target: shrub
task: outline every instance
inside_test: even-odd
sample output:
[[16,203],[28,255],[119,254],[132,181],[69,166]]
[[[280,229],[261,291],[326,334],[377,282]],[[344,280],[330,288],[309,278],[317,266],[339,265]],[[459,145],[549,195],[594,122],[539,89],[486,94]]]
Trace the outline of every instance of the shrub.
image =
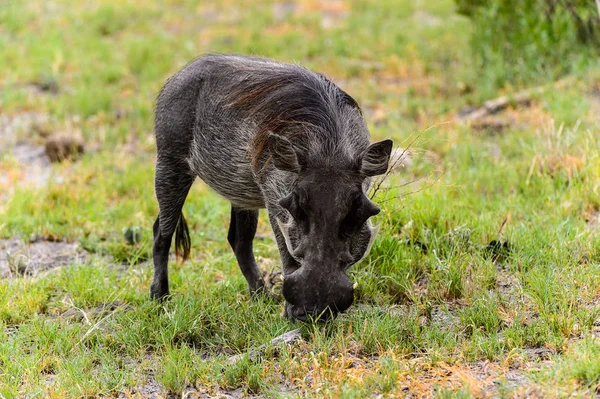
[[455,0],[459,12],[472,20],[473,30],[471,42],[479,77],[498,88],[508,83],[517,84],[544,79],[555,79],[578,68],[596,60],[600,46],[600,20],[595,0]]

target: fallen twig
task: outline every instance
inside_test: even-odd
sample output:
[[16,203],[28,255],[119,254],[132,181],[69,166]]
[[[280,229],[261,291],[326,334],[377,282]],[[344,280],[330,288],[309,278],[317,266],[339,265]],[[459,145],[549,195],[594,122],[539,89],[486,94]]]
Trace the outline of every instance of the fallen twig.
[[[272,347],[283,344],[287,344],[291,345],[302,338],[301,333],[301,329],[299,328],[287,332],[276,337],[271,340],[269,344],[262,345],[257,349],[251,350],[247,352],[248,357],[252,360],[258,359],[261,355],[265,353],[269,347]],[[232,356],[228,359],[229,363],[235,363],[242,359],[245,354],[243,353]]]
[[530,89],[516,93],[510,96],[502,96],[495,99],[484,102],[481,107],[459,118],[460,120],[467,121],[473,121],[498,112],[508,107],[512,103],[519,105],[522,105],[530,102],[532,95],[541,93],[546,89],[543,87],[536,87],[538,88]]
[[[492,114],[498,113],[512,104],[521,105],[529,103],[534,95],[540,94],[547,90],[550,87],[561,87],[572,80],[571,78],[566,78],[555,82],[550,85],[541,86],[525,90],[509,95],[502,96],[491,100],[485,101],[482,106],[469,112],[465,115],[459,116],[458,120],[467,122],[476,120]],[[595,0],[599,2],[600,0]]]

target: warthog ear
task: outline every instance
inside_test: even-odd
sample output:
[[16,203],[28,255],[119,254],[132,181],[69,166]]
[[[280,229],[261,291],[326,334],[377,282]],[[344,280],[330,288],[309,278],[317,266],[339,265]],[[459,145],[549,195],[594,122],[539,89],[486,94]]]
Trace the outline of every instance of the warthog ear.
[[393,140],[387,139],[382,141],[371,144],[361,156],[360,165],[360,170],[361,174],[368,177],[385,174],[388,168],[388,165],[393,145]]
[[268,145],[275,167],[281,170],[290,172],[299,173],[301,169],[300,159],[296,150],[290,141],[284,137],[273,133],[269,133]]

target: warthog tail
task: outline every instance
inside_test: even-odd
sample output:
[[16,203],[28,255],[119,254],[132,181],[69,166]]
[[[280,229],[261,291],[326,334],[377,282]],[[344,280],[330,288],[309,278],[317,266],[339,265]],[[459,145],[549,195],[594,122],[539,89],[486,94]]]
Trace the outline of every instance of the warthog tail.
[[175,238],[175,250],[177,258],[181,258],[184,263],[189,257],[190,253],[191,241],[188,226],[182,211],[180,215],[176,229]]

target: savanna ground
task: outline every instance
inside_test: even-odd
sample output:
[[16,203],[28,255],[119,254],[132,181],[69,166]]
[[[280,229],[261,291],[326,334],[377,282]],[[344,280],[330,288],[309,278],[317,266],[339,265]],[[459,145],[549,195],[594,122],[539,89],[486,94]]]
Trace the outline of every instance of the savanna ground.
[[[452,1],[383,0],[373,1],[213,1],[103,0],[86,4],[73,1],[10,1],[0,4],[0,249],[0,397],[228,397],[567,397],[592,397],[600,392],[600,141],[600,68],[588,65],[574,69],[557,84],[541,75],[543,87],[524,102],[513,101],[499,113],[469,122],[464,115],[487,100],[541,83],[498,86],[477,68],[470,56],[470,21],[456,14]],[[356,301],[350,311],[328,324],[297,324],[281,318],[282,300],[252,299],[226,240],[230,205],[199,182],[194,186],[184,209],[192,231],[192,261],[170,264],[172,298],[162,305],[149,300],[151,227],[158,210],[153,193],[154,143],[152,128],[154,100],[164,80],[197,55],[210,51],[256,54],[299,63],[327,74],[361,103],[374,140],[391,137],[400,148],[410,147],[410,160],[396,170],[374,198],[383,210],[376,218],[382,229],[370,255],[352,270],[352,278],[359,283]],[[254,249],[266,276],[276,276],[280,259],[264,213]],[[83,141],[83,155],[53,164],[43,148],[58,136]],[[273,337],[300,327],[302,338],[290,344],[269,345]]]

